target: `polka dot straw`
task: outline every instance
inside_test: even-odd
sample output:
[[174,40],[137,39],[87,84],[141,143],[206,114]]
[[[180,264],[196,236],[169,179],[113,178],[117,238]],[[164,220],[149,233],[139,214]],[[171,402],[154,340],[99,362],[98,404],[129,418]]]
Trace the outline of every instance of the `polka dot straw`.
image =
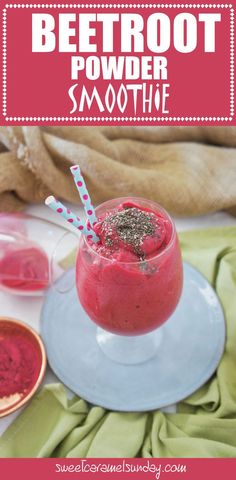
[[78,230],[85,234],[87,238],[92,240],[93,241],[98,243],[99,239],[93,230],[88,228],[84,222],[77,216],[62,204],[60,201],[56,200],[54,196],[50,196],[45,200],[45,204],[54,211],[59,214],[73,226]]
[[91,226],[93,226],[93,224],[97,222],[97,218],[95,212],[95,210],[92,204],[84,179],[81,173],[80,167],[76,165],[70,168],[72,174],[74,178],[75,183],[85,210],[86,216]]

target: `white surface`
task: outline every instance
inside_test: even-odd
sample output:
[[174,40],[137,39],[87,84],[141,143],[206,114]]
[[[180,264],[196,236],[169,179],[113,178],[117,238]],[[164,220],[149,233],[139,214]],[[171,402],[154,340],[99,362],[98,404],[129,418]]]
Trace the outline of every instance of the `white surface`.
[[[38,331],[39,331],[39,325],[40,313],[43,300],[42,298],[25,297],[15,296],[1,292],[0,293],[0,315],[4,316],[14,317],[22,320],[30,325]],[[223,212],[220,212],[209,215],[191,218],[175,218],[175,222],[178,230],[187,230],[197,228],[201,228],[213,226],[219,226],[236,225],[236,219],[229,215]],[[60,219],[58,215],[47,208],[46,206],[41,205],[39,206],[32,206],[28,208],[27,212],[33,215],[48,219],[55,222],[65,225],[65,221]],[[18,411],[0,420],[0,435],[4,432],[7,427],[19,413]],[[48,368],[44,383],[48,383],[58,381],[56,376]],[[73,208],[73,210],[79,213],[79,209]]]

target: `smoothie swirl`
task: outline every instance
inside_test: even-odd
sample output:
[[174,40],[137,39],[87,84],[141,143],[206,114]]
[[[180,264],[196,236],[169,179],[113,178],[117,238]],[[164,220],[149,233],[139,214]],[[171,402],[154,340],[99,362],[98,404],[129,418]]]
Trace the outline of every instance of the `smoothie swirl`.
[[101,242],[96,243],[93,247],[97,252],[103,256],[121,261],[128,262],[142,261],[151,257],[163,250],[170,241],[171,233],[171,227],[168,221],[159,214],[146,208],[141,207],[132,202],[123,202],[116,208],[100,216],[97,223],[93,227]]

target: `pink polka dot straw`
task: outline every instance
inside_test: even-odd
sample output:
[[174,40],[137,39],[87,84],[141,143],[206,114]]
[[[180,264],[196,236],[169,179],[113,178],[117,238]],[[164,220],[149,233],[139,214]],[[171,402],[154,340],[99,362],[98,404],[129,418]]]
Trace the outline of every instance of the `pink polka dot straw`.
[[91,202],[91,201],[85,182],[80,169],[79,165],[75,165],[70,168],[72,174],[74,178],[75,183],[85,210],[86,216],[91,226],[92,226],[97,222],[97,218],[95,212],[95,210]]
[[87,226],[81,219],[72,212],[53,196],[48,196],[45,201],[45,204],[54,211],[59,214],[66,220],[74,227],[78,230],[85,234],[87,238],[92,240],[93,241],[98,243],[99,239],[93,230],[88,227]]

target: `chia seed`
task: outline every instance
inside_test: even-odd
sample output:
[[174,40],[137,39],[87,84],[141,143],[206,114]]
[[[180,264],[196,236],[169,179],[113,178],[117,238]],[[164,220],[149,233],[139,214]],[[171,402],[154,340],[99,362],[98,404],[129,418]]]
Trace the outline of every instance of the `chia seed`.
[[127,207],[123,210],[109,214],[107,216],[103,221],[102,229],[105,234],[105,245],[113,247],[114,245],[113,236],[114,238],[114,231],[118,236],[118,238],[124,242],[124,243],[133,247],[135,253],[143,260],[144,255],[141,249],[141,246],[145,237],[154,235],[156,230],[156,222],[157,224],[156,216],[151,212],[145,212],[135,207]]

